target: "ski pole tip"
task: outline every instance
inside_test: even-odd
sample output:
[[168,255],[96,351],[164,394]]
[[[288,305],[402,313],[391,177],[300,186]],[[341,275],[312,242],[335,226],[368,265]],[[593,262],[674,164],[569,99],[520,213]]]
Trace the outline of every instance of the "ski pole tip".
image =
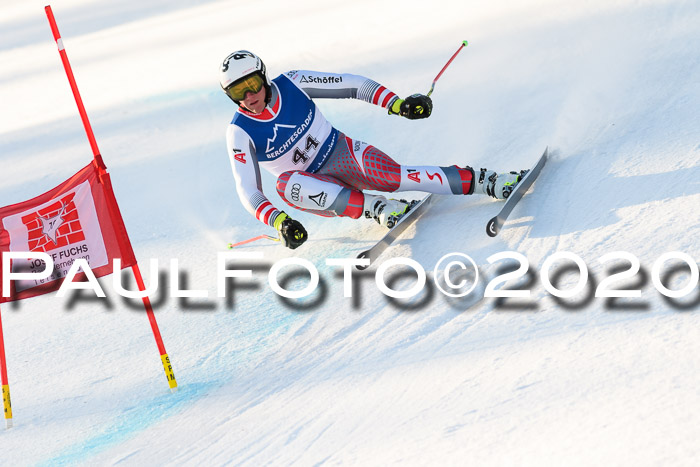
[[463,40],[462,43],[462,45],[466,47],[467,45],[468,47],[468,42],[467,40]]

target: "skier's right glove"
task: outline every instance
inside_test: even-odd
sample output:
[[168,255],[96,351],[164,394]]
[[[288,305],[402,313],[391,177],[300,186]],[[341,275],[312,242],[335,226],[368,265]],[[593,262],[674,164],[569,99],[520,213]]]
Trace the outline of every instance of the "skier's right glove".
[[431,115],[432,109],[432,100],[427,96],[420,94],[414,94],[404,99],[396,99],[389,109],[389,114],[397,114],[409,119],[420,119],[427,118]]
[[301,223],[290,218],[286,213],[282,212],[275,220],[274,227],[278,230],[280,241],[287,247],[291,249],[295,249],[304,243],[307,239],[308,235]]

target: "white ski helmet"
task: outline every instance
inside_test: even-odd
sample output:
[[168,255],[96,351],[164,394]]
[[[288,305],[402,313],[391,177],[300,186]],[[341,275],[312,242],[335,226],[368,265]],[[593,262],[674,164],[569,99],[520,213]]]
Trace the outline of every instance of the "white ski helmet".
[[[223,90],[228,96],[227,88],[237,81],[253,74],[259,74],[263,79],[266,90],[266,102],[269,102],[271,95],[271,83],[265,66],[261,59],[250,51],[244,50],[239,50],[228,55],[222,63],[220,70],[220,84]],[[229,96],[236,104],[240,103]]]

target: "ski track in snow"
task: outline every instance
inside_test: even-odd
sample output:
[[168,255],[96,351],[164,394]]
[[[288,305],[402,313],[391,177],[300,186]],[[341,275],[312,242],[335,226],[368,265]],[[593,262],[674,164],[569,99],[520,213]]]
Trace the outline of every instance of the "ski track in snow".
[[[495,2],[310,2],[130,1],[115,3],[56,0],[52,6],[135,250],[147,278],[152,257],[166,278],[169,259],[178,257],[187,287],[208,290],[209,299],[155,299],[157,319],[180,386],[176,394],[169,394],[146,317],[114,294],[110,276],[100,279],[110,300],[40,298],[3,306],[2,313],[15,427],[0,433],[0,465],[249,465],[396,464],[545,465],[696,465],[699,459],[700,351],[700,286],[686,299],[668,301],[655,290],[649,275],[661,254],[676,250],[700,259],[700,117],[699,4],[682,0],[590,2],[566,5],[550,0],[499,0]],[[443,197],[379,259],[412,257],[428,271],[429,287],[411,300],[390,301],[374,286],[374,267],[355,275],[354,297],[343,298],[341,272],[324,264],[324,259],[353,257],[383,235],[381,229],[369,220],[329,219],[293,212],[311,233],[309,243],[293,252],[264,240],[240,249],[265,253],[252,282],[238,282],[227,300],[216,298],[216,256],[229,242],[271,232],[241,208],[225,151],[225,128],[235,110],[216,84],[218,62],[234,49],[247,48],[261,54],[273,76],[291,69],[351,72],[371,77],[403,96],[428,90],[431,80],[464,38],[470,42],[435,85],[433,117],[417,122],[397,118],[359,101],[316,100],[326,117],[347,135],[367,141],[405,163],[486,167],[501,171],[528,168],[548,144],[552,154],[540,177],[494,240],[483,229],[499,207],[486,197]],[[31,1],[0,5],[0,205],[9,205],[42,194],[83,167],[92,157],[41,4]],[[295,255],[311,260],[319,270],[323,286],[303,302],[290,303],[275,295],[266,282],[269,264]],[[544,290],[539,273],[546,258],[566,250],[581,256],[590,270],[589,287],[574,298],[557,300]],[[469,254],[478,265],[481,281],[474,293],[459,300],[442,295],[430,282],[436,261],[451,251]],[[526,255],[533,275],[506,285],[532,289],[530,298],[507,299],[501,307],[482,293],[504,264],[488,264],[487,257],[509,249]],[[615,251],[629,251],[640,259],[642,274],[616,286],[642,289],[642,298],[607,300],[591,294],[617,263],[599,264],[598,258]],[[273,190],[274,178],[263,173],[263,183],[273,204],[287,208]],[[678,289],[688,282],[687,268],[670,277],[668,287]],[[290,274],[288,287],[304,287],[306,274]],[[574,287],[577,274],[563,274],[557,287]],[[410,288],[413,276],[398,278],[395,287]],[[263,12],[266,28],[252,20]]]

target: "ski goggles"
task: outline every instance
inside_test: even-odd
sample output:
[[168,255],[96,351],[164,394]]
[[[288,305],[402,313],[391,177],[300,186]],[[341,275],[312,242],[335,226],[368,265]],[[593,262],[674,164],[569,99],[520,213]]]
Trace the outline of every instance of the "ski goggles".
[[246,93],[250,92],[254,94],[260,91],[263,86],[264,82],[263,78],[258,74],[256,73],[236,81],[227,87],[225,91],[233,101],[244,101]]

